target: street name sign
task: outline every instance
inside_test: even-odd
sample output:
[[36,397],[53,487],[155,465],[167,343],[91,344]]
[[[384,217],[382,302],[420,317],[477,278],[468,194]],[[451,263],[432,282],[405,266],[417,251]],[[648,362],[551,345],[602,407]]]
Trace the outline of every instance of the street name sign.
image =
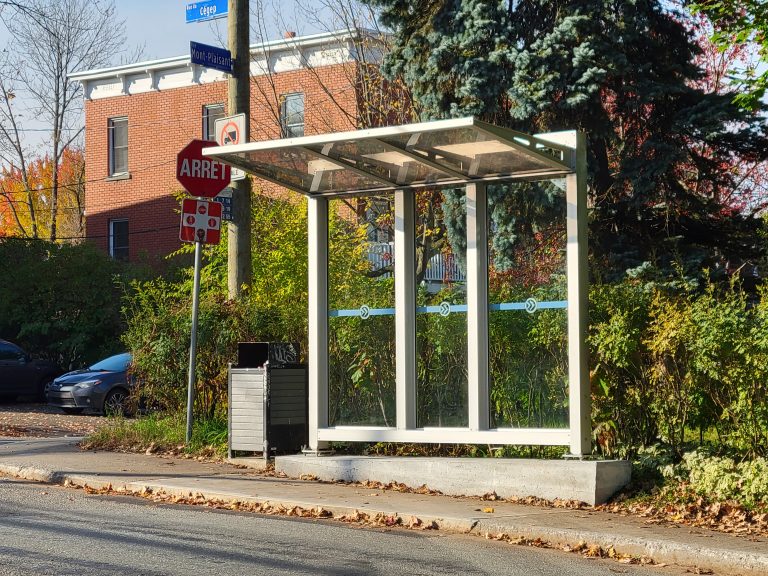
[[206,244],[218,244],[220,240],[220,231],[222,216],[222,207],[220,203],[206,200],[190,199],[183,199],[182,204],[182,209],[180,231],[180,240],[184,242],[198,242]]
[[[215,128],[216,141],[220,146],[225,145],[233,145],[247,142],[246,136],[245,123],[245,114],[239,114],[217,119],[214,124]],[[236,168],[232,168],[232,181],[245,179],[246,175],[243,170]]]
[[216,146],[216,142],[201,140],[193,140],[178,153],[176,177],[187,192],[193,196],[209,198],[214,197],[228,186],[231,180],[231,167],[227,165],[202,155],[202,150],[207,147]]
[[186,5],[186,23],[193,23],[206,21],[226,17],[228,12],[228,0],[203,0],[205,1],[193,2]]
[[192,41],[190,41],[190,47],[191,63],[215,69],[231,74],[233,67],[231,52],[225,49]]

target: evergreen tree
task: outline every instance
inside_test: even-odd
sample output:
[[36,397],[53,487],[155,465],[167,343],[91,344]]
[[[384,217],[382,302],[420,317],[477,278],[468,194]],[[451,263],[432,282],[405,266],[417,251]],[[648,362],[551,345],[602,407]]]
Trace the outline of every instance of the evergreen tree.
[[[764,159],[768,154],[765,128],[760,118],[734,105],[732,94],[707,93],[695,84],[703,72],[694,63],[698,48],[685,24],[686,15],[672,10],[670,3],[652,0],[368,0],[380,8],[382,22],[394,31],[395,47],[385,63],[386,74],[401,77],[411,89],[424,119],[473,115],[498,124],[534,133],[576,128],[587,133],[592,212],[591,244],[595,261],[608,275],[619,275],[649,259],[662,266],[681,258],[691,270],[755,256],[761,252],[756,231],[761,222],[719,202],[720,192],[734,185],[727,167],[734,158]],[[494,218],[516,218],[512,214],[494,210]],[[496,221],[497,230],[510,229],[504,222]]]

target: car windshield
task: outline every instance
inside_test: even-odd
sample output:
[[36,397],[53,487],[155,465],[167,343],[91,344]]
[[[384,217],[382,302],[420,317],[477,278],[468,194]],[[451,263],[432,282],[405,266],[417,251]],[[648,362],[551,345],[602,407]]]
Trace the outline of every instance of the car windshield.
[[98,362],[89,367],[89,370],[96,371],[110,371],[112,372],[125,371],[131,360],[131,353],[124,353],[109,357]]

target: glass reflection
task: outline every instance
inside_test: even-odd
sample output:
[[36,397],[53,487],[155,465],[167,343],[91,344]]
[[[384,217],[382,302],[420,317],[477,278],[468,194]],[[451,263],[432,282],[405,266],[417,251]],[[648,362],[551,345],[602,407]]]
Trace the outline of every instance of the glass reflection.
[[564,181],[514,183],[488,187],[489,293],[489,364],[491,427],[538,428],[563,428],[568,426],[566,276],[566,246]]
[[462,190],[426,190],[416,193],[416,268],[417,296],[416,324],[417,390],[417,426],[422,427],[464,427],[468,425],[467,390],[467,333],[466,310],[466,196]]
[[390,240],[391,232],[393,199],[391,195],[351,201],[335,200],[329,203],[329,274],[328,286],[329,308],[329,422],[331,426],[342,425],[395,426],[395,342],[393,248]]

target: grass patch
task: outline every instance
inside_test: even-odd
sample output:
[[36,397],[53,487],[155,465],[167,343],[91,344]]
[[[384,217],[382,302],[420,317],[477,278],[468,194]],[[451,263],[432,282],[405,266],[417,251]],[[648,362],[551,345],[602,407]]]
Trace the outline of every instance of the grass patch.
[[186,414],[171,414],[153,413],[133,419],[115,418],[107,425],[85,439],[82,445],[84,449],[95,449],[117,451],[163,453],[221,458],[227,455],[227,422],[225,418],[202,419],[194,421],[192,438],[189,444],[185,443],[186,429]]

